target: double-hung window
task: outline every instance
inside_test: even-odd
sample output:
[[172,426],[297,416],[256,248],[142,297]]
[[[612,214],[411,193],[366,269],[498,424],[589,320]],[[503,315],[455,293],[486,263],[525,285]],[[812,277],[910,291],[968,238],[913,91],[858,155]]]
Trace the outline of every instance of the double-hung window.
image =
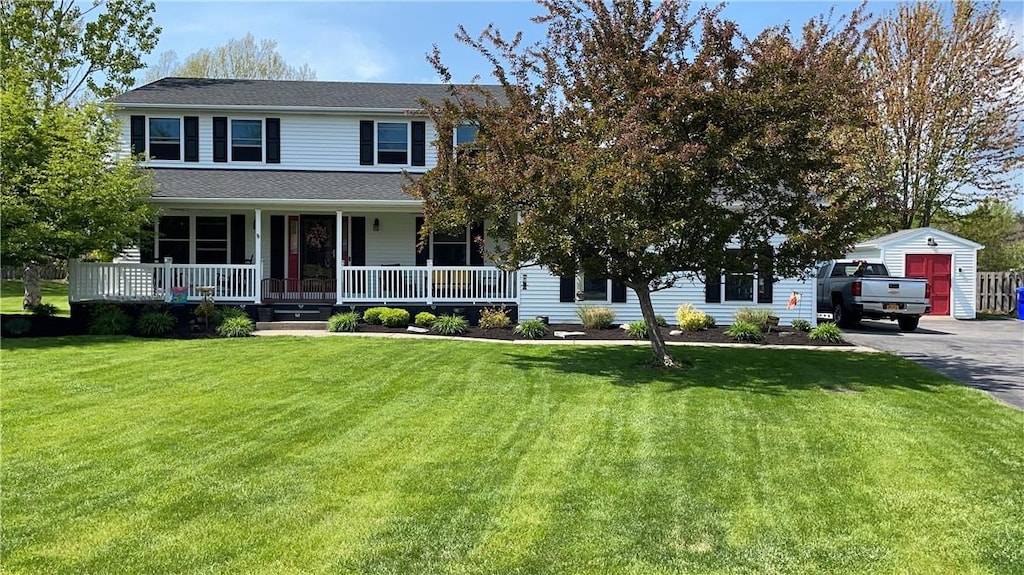
[[148,119],[149,147],[148,157],[155,160],[181,160],[182,155],[181,118],[162,118],[152,117]]
[[433,233],[433,261],[434,265],[443,266],[465,266],[468,262],[469,247],[470,243],[469,236],[469,229],[467,226],[461,234],[447,234],[439,232]]
[[232,119],[230,123],[230,148],[232,161],[251,162],[263,162],[263,121],[258,119]]
[[582,301],[609,302],[610,289],[609,288],[610,280],[598,278],[594,278],[582,275],[582,288],[580,291]]
[[197,264],[222,264],[228,262],[228,218],[223,216],[195,216],[196,235],[195,250],[196,255],[195,260]]
[[229,247],[229,218],[225,216],[201,216],[174,215],[170,216],[160,216],[158,224],[158,234],[155,257],[160,259],[172,256],[174,263],[221,264],[228,263]]
[[726,249],[725,270],[709,271],[706,276],[705,299],[706,303],[741,302],[771,303],[773,298],[773,286],[774,252],[770,246],[766,245],[756,250]]
[[409,122],[377,122],[377,164],[407,165],[409,154]]
[[754,266],[751,260],[747,266],[747,258],[743,257],[743,251],[736,249],[727,249],[728,253],[733,256],[732,260],[737,263],[725,270],[723,281],[724,289],[724,301],[736,301],[753,302],[755,294],[754,289],[756,277],[754,271]]

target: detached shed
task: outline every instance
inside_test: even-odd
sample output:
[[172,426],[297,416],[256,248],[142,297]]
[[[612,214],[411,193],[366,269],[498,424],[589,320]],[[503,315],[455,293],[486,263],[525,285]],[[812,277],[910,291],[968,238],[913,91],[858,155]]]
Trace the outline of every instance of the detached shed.
[[976,315],[976,291],[977,253],[983,246],[970,240],[933,228],[928,227],[900,231],[866,240],[856,244],[853,250],[847,254],[847,258],[882,261],[893,276],[927,278],[931,289],[931,315],[944,316],[952,315],[955,319],[974,319]]

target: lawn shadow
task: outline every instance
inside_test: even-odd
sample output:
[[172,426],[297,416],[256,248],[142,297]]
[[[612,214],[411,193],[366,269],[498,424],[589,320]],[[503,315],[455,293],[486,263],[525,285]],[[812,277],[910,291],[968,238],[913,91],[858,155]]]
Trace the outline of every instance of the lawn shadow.
[[[844,330],[852,334],[864,334],[905,337],[907,334],[901,331],[896,323],[870,322],[862,322],[854,327],[844,328]],[[921,334],[949,336],[955,334],[945,331],[928,328],[922,324],[912,333]]]
[[669,350],[684,366],[675,370],[651,367],[652,354],[649,348],[617,346],[567,346],[546,348],[546,353],[507,352],[503,354],[508,364],[518,369],[599,378],[621,387],[634,387],[652,384],[668,385],[667,391],[678,391],[702,387],[777,395],[795,391],[820,390],[861,390],[869,388],[898,388],[929,392],[954,383],[925,368],[891,355],[827,351],[713,347],[674,347]]
[[15,352],[56,348],[83,347],[141,341],[153,341],[157,338],[138,338],[127,336],[97,336],[71,335],[69,336],[39,337],[4,337],[0,343],[0,348],[6,351]]

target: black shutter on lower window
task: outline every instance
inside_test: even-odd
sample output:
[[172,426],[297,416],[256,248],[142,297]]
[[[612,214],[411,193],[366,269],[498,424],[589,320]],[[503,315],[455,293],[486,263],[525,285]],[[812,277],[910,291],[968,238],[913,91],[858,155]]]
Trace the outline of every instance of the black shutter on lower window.
[[425,166],[426,135],[425,132],[425,122],[421,121],[413,121],[411,124],[411,165],[416,166]]
[[360,157],[360,165],[374,165],[374,155],[373,151],[374,135],[374,121],[360,121],[360,127],[359,131],[360,135],[359,143]]
[[484,237],[484,224],[481,220],[473,223],[470,228],[470,266],[483,266],[484,262],[482,245],[478,241],[478,237],[481,243]]
[[705,286],[705,303],[721,303],[721,273],[717,270],[709,270],[705,272],[706,277]]
[[[422,249],[418,249],[416,252],[416,266],[426,266],[429,255],[430,249],[429,236],[423,243]],[[424,223],[424,217],[417,217],[416,220],[414,245],[418,245],[420,241],[420,233]]]
[[130,130],[131,154],[145,154],[146,150],[145,126],[146,120],[145,116],[139,115],[132,115],[130,119]]
[[189,162],[199,162],[199,118],[195,116],[186,116],[184,119],[184,161]]
[[281,142],[280,127],[280,118],[266,118],[265,122],[266,140],[266,163],[271,164],[279,164],[281,160],[280,147]]
[[774,249],[769,245],[761,249],[758,253],[757,261],[758,277],[758,287],[757,302],[771,304],[773,300],[774,267],[773,263],[774,257]]
[[227,162],[228,157],[227,148],[227,117],[213,117],[213,162]]
[[569,277],[560,277],[560,288],[559,301],[565,303],[576,303],[576,283],[574,275]]
[[614,303],[625,303],[627,299],[626,285],[624,283],[612,280],[611,285],[611,301]]
[[140,234],[139,248],[140,254],[140,263],[155,263],[155,246],[156,238],[154,232],[154,226],[150,224],[143,227]]
[[351,233],[351,237],[350,264],[354,266],[366,266],[366,217],[350,217]]
[[230,219],[230,240],[231,244],[230,255],[230,262],[233,264],[244,264],[246,259],[245,250],[245,214],[231,214]]
[[285,246],[286,242],[285,233],[285,216],[281,215],[270,215],[270,259],[271,263],[270,270],[270,278],[284,279],[285,275]]

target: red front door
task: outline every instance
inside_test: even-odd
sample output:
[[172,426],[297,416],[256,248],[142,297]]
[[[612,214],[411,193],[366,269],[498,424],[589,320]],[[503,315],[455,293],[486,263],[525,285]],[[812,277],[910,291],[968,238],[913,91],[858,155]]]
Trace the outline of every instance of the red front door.
[[951,277],[951,255],[945,254],[907,254],[906,259],[906,276],[913,278],[924,278],[928,280],[930,287],[931,315],[949,315],[950,311]]

